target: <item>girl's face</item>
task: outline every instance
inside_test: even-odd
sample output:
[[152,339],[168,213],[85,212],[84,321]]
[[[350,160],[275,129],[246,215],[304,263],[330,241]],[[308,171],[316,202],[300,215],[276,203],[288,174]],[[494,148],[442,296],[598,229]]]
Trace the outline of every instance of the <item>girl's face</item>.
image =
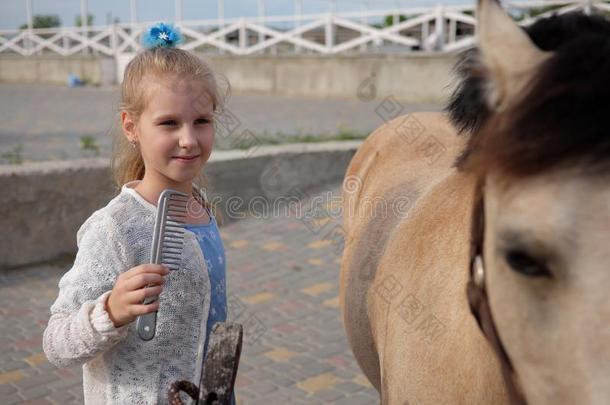
[[146,77],[143,82],[147,103],[137,123],[131,121],[125,112],[122,117],[124,131],[129,139],[138,142],[145,166],[146,173],[145,177],[153,177],[156,184],[165,187],[169,186],[178,189],[190,190],[192,181],[201,171],[203,166],[208,160],[212,150],[214,139],[214,130],[213,119],[214,107],[204,82],[192,80],[186,80],[175,77],[168,78]]

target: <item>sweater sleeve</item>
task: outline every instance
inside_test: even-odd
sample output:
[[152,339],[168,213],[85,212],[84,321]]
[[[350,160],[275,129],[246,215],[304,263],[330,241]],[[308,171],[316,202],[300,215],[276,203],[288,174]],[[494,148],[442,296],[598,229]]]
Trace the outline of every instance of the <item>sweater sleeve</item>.
[[118,235],[117,228],[112,219],[96,212],[82,225],[77,234],[78,251],[73,266],[60,280],[58,297],[51,307],[51,315],[43,337],[43,349],[50,362],[60,368],[84,363],[112,347],[127,335],[128,325],[116,328],[110,319],[106,307],[106,301],[113,287],[117,276],[128,269],[125,248]]

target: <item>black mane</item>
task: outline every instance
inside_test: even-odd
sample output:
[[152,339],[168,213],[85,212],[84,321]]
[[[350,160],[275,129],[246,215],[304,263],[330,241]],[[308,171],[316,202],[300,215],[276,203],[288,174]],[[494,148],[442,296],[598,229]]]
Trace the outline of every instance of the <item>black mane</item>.
[[[525,30],[532,40],[540,49],[553,52],[554,56],[543,65],[519,104],[507,112],[505,117],[499,117],[488,108],[484,94],[487,78],[479,61],[477,48],[464,52],[454,70],[460,80],[445,109],[449,114],[453,123],[460,132],[470,134],[471,138],[484,137],[489,140],[473,139],[456,163],[458,167],[463,166],[472,154],[489,154],[485,159],[490,164],[496,164],[507,172],[520,175],[532,174],[559,164],[580,162],[585,164],[610,163],[610,21],[600,16],[589,16],[578,13],[569,13],[539,20]],[[502,130],[490,131],[480,131],[489,121],[502,118]],[[485,150],[475,151],[482,145],[487,145]]]

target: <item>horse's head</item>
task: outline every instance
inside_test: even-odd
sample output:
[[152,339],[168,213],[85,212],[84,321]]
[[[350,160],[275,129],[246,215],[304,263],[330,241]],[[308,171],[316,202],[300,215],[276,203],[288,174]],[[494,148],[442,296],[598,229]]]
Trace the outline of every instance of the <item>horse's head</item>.
[[483,249],[486,289],[495,326],[528,404],[607,404],[610,396],[610,22],[601,17],[571,14],[541,20],[524,31],[515,24],[494,0],[479,0],[478,49],[467,56],[457,70],[464,79],[454,94],[449,109],[455,124],[470,137],[466,148],[456,164],[460,170],[476,174],[483,184],[485,223]]

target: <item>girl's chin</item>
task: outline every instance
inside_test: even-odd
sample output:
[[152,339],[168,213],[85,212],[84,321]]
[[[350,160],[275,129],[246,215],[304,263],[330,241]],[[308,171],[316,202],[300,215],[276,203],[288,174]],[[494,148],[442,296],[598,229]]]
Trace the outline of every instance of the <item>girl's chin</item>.
[[192,167],[177,170],[174,168],[172,168],[166,172],[166,176],[174,181],[179,182],[190,182],[202,171],[202,167],[197,165],[193,165]]

